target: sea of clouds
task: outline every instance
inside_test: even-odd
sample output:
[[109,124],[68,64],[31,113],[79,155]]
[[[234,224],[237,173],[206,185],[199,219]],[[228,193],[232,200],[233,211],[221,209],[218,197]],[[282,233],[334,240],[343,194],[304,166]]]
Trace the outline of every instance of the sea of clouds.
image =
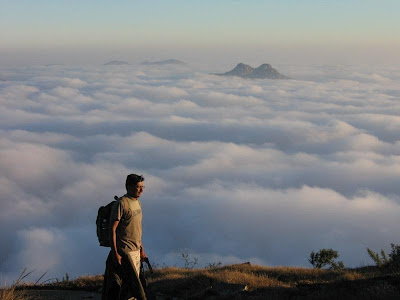
[[48,271],[46,278],[102,273],[108,249],[98,246],[95,224],[98,207],[111,201],[114,195],[123,195],[126,175],[130,173],[144,174],[146,189],[141,199],[143,207],[144,246],[151,260],[158,265],[183,265],[181,253],[199,258],[198,268],[220,261],[225,264],[249,261],[256,264],[309,266],[308,258],[311,251],[326,248],[337,249],[345,265],[353,267],[372,264],[366,252],[366,246],[376,251],[390,248],[390,243],[400,243],[400,66],[273,66],[295,80],[251,80],[215,76],[206,71],[189,67],[125,66],[54,66],[10,67],[0,69],[0,228],[1,234],[0,279],[11,282],[24,267],[37,273]]

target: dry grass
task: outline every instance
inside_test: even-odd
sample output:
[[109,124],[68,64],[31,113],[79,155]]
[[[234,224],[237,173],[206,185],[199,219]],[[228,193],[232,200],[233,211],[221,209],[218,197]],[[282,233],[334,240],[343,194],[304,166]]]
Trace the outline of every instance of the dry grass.
[[0,300],[32,300],[37,298],[29,295],[28,291],[33,290],[39,290],[43,289],[48,290],[78,290],[93,291],[97,291],[101,288],[103,279],[103,275],[88,275],[79,277],[71,281],[66,281],[56,282],[44,284],[32,283],[33,282],[24,283],[20,282],[26,277],[25,269],[17,280],[12,286],[0,289]]
[[[176,268],[166,268],[158,270],[154,277],[149,279],[149,283],[156,286],[161,284],[163,289],[179,284],[178,280],[184,287],[193,286],[204,288],[220,283],[224,283],[236,285],[247,285],[249,289],[272,287],[286,288],[295,285],[299,282],[304,280],[311,281],[321,281],[327,271],[284,267],[280,268],[273,268],[254,266],[230,266],[213,269],[191,269],[191,270]],[[335,277],[330,274],[330,278]]]
[[[294,267],[269,267],[245,264],[205,269],[187,269],[171,267],[154,270],[154,274],[148,277],[149,288],[151,293],[165,299],[174,297],[178,299],[400,299],[400,274],[375,267],[369,267],[336,271]],[[44,284],[29,284],[19,285],[18,289],[37,289],[76,290],[97,291],[102,287],[103,276],[99,275],[95,276],[88,275],[79,277],[74,280]],[[14,292],[14,289],[2,290],[0,300],[26,300],[22,294]]]
[[35,289],[58,290],[75,290],[94,291],[98,291],[102,286],[103,279],[103,275],[87,275],[81,276],[73,280],[63,281],[58,281],[49,283],[41,284],[28,283],[20,284],[17,287],[18,290],[22,290],[26,289],[30,290]]
[[22,280],[31,274],[33,272],[27,272],[27,271],[26,267],[21,273],[20,275],[14,284],[9,287],[1,288],[0,291],[0,300],[30,300],[31,298],[23,291],[19,291],[18,288],[21,284]]
[[209,283],[216,282],[222,282],[236,284],[246,285],[253,289],[269,287],[292,287],[302,283],[320,283],[331,282],[341,280],[350,280],[367,278],[367,275],[363,275],[354,271],[333,271],[316,269],[289,267],[265,267],[253,265],[235,265],[211,269],[194,269],[166,268],[158,270],[154,277],[150,279],[150,283],[155,284],[164,281],[174,281],[178,280],[185,281],[189,281],[197,280],[201,278],[203,282]]
[[9,288],[1,289],[0,292],[0,300],[27,300],[31,299],[27,294],[22,291],[16,291],[15,287],[11,287]]
[[186,299],[206,299],[205,293],[213,291],[212,297],[219,299],[248,299],[287,299],[291,298],[310,299],[331,299],[347,297],[350,290],[354,297],[350,299],[369,299],[369,293],[373,299],[381,299],[393,297],[400,297],[400,292],[396,287],[396,283],[399,279],[398,274],[395,282],[391,276],[388,280],[382,278],[389,275],[376,268],[371,268],[367,270],[343,270],[339,271],[292,267],[268,267],[245,264],[208,269],[193,269],[169,268],[159,269],[149,281],[152,292]]
[[58,288],[61,287],[63,288],[61,289],[78,290],[96,291],[101,288],[103,280],[103,276],[101,275],[87,275],[85,276],[81,276],[76,278],[76,279],[66,282],[56,283],[52,283],[45,286],[50,287]]

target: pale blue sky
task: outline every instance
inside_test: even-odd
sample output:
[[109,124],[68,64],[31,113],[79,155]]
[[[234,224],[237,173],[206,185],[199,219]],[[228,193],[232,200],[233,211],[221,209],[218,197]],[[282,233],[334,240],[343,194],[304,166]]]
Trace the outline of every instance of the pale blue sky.
[[17,0],[10,1],[0,0],[0,50],[4,51],[30,49],[110,47],[115,49],[138,48],[221,47],[253,48],[274,47],[339,47],[400,47],[400,22],[398,16],[400,9],[400,0],[283,0],[279,1],[259,0],[214,0],[190,1],[186,0],[148,1],[123,0],[117,1],[91,0],[29,0]]

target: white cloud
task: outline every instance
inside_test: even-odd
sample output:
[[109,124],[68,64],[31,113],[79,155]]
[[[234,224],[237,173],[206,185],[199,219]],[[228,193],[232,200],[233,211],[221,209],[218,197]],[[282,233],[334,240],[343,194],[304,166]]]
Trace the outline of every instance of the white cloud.
[[21,242],[20,247],[21,251],[18,253],[19,257],[18,260],[22,265],[29,269],[35,269],[39,266],[41,271],[52,269],[63,262],[63,254],[66,240],[63,238],[63,234],[57,230],[36,228],[22,230],[16,234],[18,239],[19,238]]
[[[187,230],[186,236],[197,236],[186,243],[178,240],[173,242],[204,251],[211,252],[219,247],[217,237],[224,237],[222,243],[229,241],[232,246],[223,250],[226,255],[246,256],[243,247],[252,249],[260,257],[275,265],[284,264],[300,264],[305,262],[311,250],[321,248],[337,248],[345,261],[352,261],[356,265],[361,263],[361,258],[366,259],[365,247],[369,245],[374,248],[381,247],[384,240],[390,236],[397,240],[400,235],[387,229],[396,224],[400,205],[389,198],[370,192],[363,192],[350,199],[328,189],[313,188],[305,186],[299,189],[272,190],[253,185],[237,183],[233,186],[224,186],[216,184],[187,189],[180,199],[182,210],[191,212],[187,214],[180,214],[178,218],[179,224],[192,224],[188,229],[173,228],[178,232]],[[203,230],[210,234],[214,243],[207,241],[210,237],[205,234],[196,234]],[[209,215],[208,219],[202,219],[203,215]],[[169,222],[166,217],[160,222]],[[213,232],[213,228],[217,228],[217,233]]]
[[[1,256],[5,258],[0,264],[5,273],[13,272],[13,265],[34,267],[40,253],[54,252],[45,266],[60,276],[67,271],[72,275],[102,271],[107,250],[97,246],[94,228],[94,220],[99,206],[124,193],[124,177],[131,172],[144,174],[146,190],[143,196],[145,244],[148,253],[160,263],[173,263],[179,253],[186,249],[201,257],[201,263],[250,261],[274,265],[306,265],[309,252],[325,247],[337,249],[346,265],[370,264],[364,248],[380,249],[399,242],[398,225],[400,190],[398,183],[400,172],[400,87],[400,73],[396,68],[340,66],[286,67],[287,74],[300,80],[279,81],[226,78],[184,69],[152,68],[140,66],[103,67],[75,67],[59,66],[55,68],[37,67],[1,70],[0,95],[0,180],[2,244]],[[89,262],[82,253],[91,253]]]

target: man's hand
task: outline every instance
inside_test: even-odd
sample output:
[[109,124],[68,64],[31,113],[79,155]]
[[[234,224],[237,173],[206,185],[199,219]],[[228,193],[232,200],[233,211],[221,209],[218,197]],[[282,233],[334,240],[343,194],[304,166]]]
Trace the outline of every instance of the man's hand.
[[146,258],[147,258],[147,256],[142,246],[140,249],[140,257],[142,261]]
[[114,257],[117,263],[120,265],[122,264],[122,256],[121,256],[117,253],[115,253]]

